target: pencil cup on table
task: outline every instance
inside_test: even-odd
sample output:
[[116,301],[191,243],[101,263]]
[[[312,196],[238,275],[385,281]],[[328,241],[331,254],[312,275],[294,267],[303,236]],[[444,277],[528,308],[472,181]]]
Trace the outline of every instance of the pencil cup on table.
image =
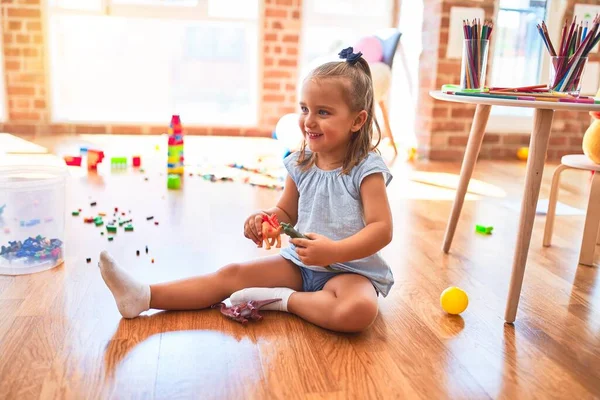
[[587,57],[580,57],[576,58],[572,57],[567,57],[554,56],[550,57],[548,90],[556,92],[566,93],[577,96],[580,94],[582,83],[582,79],[588,59]]
[[460,85],[461,89],[472,89],[483,90],[485,86],[485,82],[489,45],[489,40],[483,39],[465,39],[463,42],[463,48],[461,68],[461,80]]

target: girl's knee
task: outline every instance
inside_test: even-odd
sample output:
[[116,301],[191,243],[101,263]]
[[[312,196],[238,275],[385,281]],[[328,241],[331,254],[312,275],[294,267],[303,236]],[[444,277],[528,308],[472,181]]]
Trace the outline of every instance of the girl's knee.
[[242,266],[238,263],[231,263],[221,268],[217,271],[217,275],[221,278],[223,282],[230,283],[234,283],[238,281],[240,277]]
[[333,314],[336,325],[340,326],[344,332],[360,332],[366,330],[374,322],[378,312],[377,302],[369,298],[359,297],[342,301]]

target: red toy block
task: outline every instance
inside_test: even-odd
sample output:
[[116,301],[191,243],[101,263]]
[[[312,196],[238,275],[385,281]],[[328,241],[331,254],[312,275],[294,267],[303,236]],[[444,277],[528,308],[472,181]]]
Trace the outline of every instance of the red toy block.
[[83,157],[73,156],[65,156],[63,157],[66,164],[66,165],[71,166],[81,166],[82,158]]
[[102,161],[104,157],[104,153],[103,151],[95,150],[88,150],[87,157],[88,169],[97,169],[97,165],[102,162]]
[[141,157],[139,156],[133,156],[133,167],[140,167],[141,165]]

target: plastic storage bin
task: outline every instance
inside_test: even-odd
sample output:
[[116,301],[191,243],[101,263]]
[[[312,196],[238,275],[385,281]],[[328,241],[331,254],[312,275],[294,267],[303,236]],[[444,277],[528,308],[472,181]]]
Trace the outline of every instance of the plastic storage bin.
[[36,157],[29,157],[25,160],[11,162],[7,159],[0,161],[0,275],[16,275],[33,273],[54,268],[63,262],[65,251],[65,195],[68,172],[64,163],[37,164],[31,160]]

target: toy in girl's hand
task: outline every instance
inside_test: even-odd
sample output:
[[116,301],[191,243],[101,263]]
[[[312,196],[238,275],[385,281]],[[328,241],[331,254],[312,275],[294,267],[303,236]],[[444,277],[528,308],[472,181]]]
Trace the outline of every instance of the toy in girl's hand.
[[214,304],[211,308],[220,308],[221,313],[227,317],[243,324],[247,324],[248,319],[255,320],[262,320],[263,317],[259,314],[260,308],[266,305],[274,303],[282,300],[279,298],[277,299],[258,301],[253,300],[228,307],[223,303]]
[[280,225],[282,228],[284,233],[292,238],[299,238],[311,240],[311,239],[295,230],[293,226],[289,223],[281,222]]
[[276,243],[276,248],[281,248],[281,237],[280,237],[282,228],[279,224],[276,214],[268,215],[263,213],[262,220],[262,239],[258,247],[262,248],[263,241],[265,242],[267,250],[270,250],[272,246]]

